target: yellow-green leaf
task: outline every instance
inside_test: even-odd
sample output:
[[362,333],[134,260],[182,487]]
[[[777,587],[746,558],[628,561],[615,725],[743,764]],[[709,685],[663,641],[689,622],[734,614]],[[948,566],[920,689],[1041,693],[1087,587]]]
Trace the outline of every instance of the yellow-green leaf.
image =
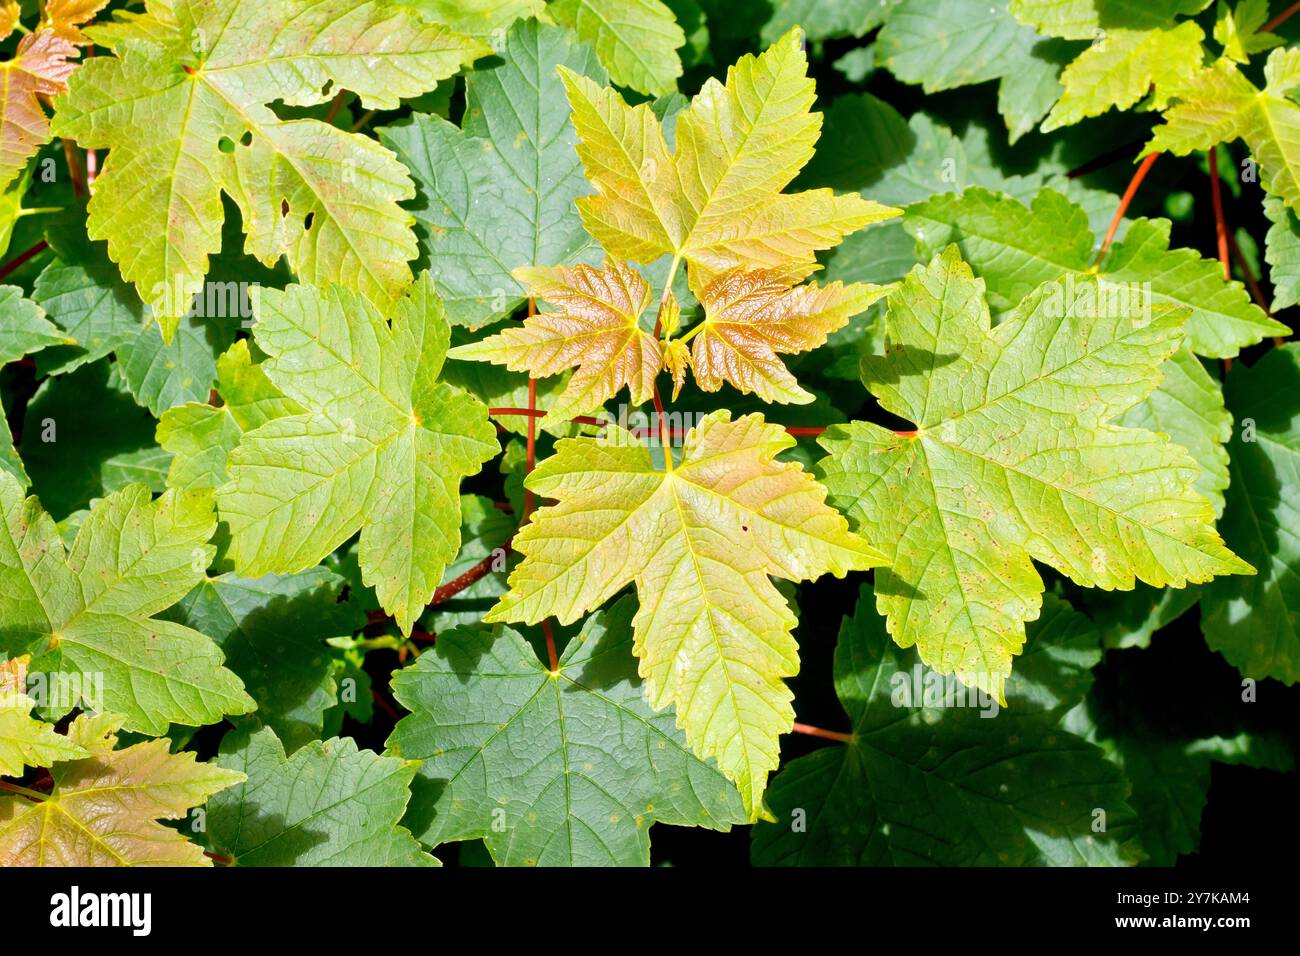
[[879,565],[881,555],[849,530],[844,519],[825,504],[825,491],[798,464],[777,461],[776,456],[795,443],[785,430],[752,414],[733,421],[726,411],[712,413],[687,434],[679,465],[672,471],[655,470],[648,450],[622,431],[610,428],[607,439],[564,439],[527,480],[527,488],[557,503],[541,508],[514,539],[525,559],[510,576],[510,589],[484,620],[535,623],[552,615],[569,624],[634,581],[641,605],[634,621],[634,645],[649,701],[658,710],[672,702],[690,745],[698,756],[717,758],[720,769],[736,782],[750,816],[759,815],[766,778],[779,760],[778,739],[792,724],[791,693],[782,680],[798,672],[798,648],[791,634],[796,619],[770,578],[800,581]]
[[579,140],[579,154],[596,194],[577,200],[584,224],[612,256],[645,263],[668,253],[692,265],[700,282],[731,269],[770,269],[794,283],[819,268],[814,252],[835,246],[846,234],[899,213],[856,195],[838,196],[826,188],[790,194],[782,192],[812,155],[821,127],[821,115],[810,112],[815,95],[799,33],[793,30],[760,56],[746,55],[728,70],[726,84],[710,79],[676,121],[676,152],[670,152],[658,119],[647,103],[631,107],[614,91],[562,68]]
[[862,359],[863,380],[886,410],[915,424],[915,430],[896,432],[862,421],[828,431],[821,443],[830,453],[820,467],[833,502],[855,520],[861,533],[887,553],[890,566],[876,573],[877,603],[895,640],[904,648],[915,644],[925,664],[999,696],[1024,641],[1024,623],[1038,617],[1043,586],[1031,558],[1052,566],[1081,585],[1130,590],[1137,580],[1170,588],[1254,569],[1231,553],[1215,531],[1212,503],[1194,489],[1200,473],[1192,456],[1159,433],[1112,423],[1157,387],[1160,365],[1180,347],[1186,308],[1113,309],[1094,278],[1046,281],[1000,323],[992,328],[982,284],[951,245],[931,263],[913,270],[892,299],[887,318],[888,353]]

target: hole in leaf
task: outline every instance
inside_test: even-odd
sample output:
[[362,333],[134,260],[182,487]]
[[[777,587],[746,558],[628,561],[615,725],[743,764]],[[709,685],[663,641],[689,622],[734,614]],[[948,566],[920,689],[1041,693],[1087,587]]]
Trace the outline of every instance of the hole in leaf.
[[235,146],[235,142],[226,136],[221,136],[218,142],[218,147],[221,152],[227,154],[233,153]]
[[314,211],[308,213],[305,218],[303,227],[305,231],[310,229],[313,223],[314,215]]
[[287,199],[282,199],[280,209],[282,218],[288,216],[290,209]]
[[241,145],[246,147],[251,145],[252,141],[252,136],[251,131],[245,131],[245,132],[239,141]]

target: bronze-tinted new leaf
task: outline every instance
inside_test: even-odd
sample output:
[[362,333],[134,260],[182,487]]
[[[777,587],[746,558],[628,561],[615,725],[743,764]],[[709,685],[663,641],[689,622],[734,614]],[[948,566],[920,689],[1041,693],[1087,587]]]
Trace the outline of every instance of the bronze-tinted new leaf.
[[888,292],[889,288],[864,283],[790,286],[779,273],[767,271],[745,272],[733,271],[719,277],[702,290],[701,299],[707,317],[694,339],[691,362],[697,384],[706,391],[717,391],[725,381],[744,392],[753,392],[765,401],[804,404],[814,399],[786,368],[777,355],[804,352],[822,345],[828,336]]
[[655,377],[664,365],[663,344],[640,326],[639,320],[651,300],[651,289],[638,272],[622,262],[611,260],[599,269],[588,266],[519,269],[514,273],[534,297],[555,307],[528,318],[522,326],[509,328],[478,343],[458,347],[448,352],[452,358],[493,362],[543,378],[576,367],[567,387],[543,420],[543,424],[561,422],[604,404],[626,384],[636,405],[651,398]]
[[90,44],[90,40],[80,29],[108,4],[109,0],[46,0],[41,19],[41,27],[52,31],[60,38],[80,46]]
[[90,753],[86,758],[57,763],[51,771],[56,787],[47,799],[34,802],[20,796],[0,796],[0,866],[210,866],[200,847],[178,831],[157,821],[184,817],[189,808],[203,804],[209,796],[244,779],[244,774],[196,761],[193,753],[171,754],[167,738],[149,740],[121,750],[113,750],[120,720],[104,716],[81,715],[68,730],[68,742]]
[[77,54],[76,47],[50,30],[44,29],[23,38],[11,60],[0,64],[0,188],[8,184],[23,168],[40,147],[50,139],[50,123],[37,95],[53,96],[66,90],[66,79],[77,65],[67,59]]

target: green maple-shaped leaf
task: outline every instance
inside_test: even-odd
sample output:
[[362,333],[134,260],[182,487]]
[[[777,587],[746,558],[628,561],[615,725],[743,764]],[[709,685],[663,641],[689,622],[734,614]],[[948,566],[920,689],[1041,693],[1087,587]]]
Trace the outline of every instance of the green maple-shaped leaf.
[[810,41],[818,41],[845,36],[862,37],[884,21],[901,0],[811,0],[773,0],[771,17],[762,25],[761,40],[770,45],[795,26],[801,27]]
[[22,776],[24,766],[42,767],[51,765],[56,761],[76,759],[87,756],[87,752],[67,737],[56,732],[55,727],[30,715],[37,702],[26,693],[29,657],[23,656],[0,662],[0,776]]
[[52,322],[77,341],[77,345],[46,350],[39,360],[38,371],[54,376],[114,353],[118,372],[134,400],[157,416],[170,407],[189,401],[206,401],[216,376],[216,356],[232,342],[239,324],[241,288],[231,283],[230,295],[215,283],[207,285],[212,294],[221,291],[222,311],[216,315],[188,315],[180,319],[171,342],[163,342],[161,328],[146,318],[147,309],[108,258],[106,243],[88,241],[81,224],[62,223],[47,230],[47,238],[57,256],[39,273],[32,296]]
[[1128,110],[1150,93],[1154,108],[1163,109],[1189,73],[1200,67],[1202,61],[1204,33],[1196,23],[1187,21],[1168,29],[1138,30],[1117,29],[1106,31],[1105,36],[1068,65],[1059,77],[1064,92],[1041,126],[1044,132],[1071,125],[1089,117],[1099,116],[1112,108]]
[[1253,366],[1234,365],[1225,383],[1228,402],[1236,421],[1230,448],[1231,481],[1221,527],[1227,543],[1259,569],[1259,575],[1247,579],[1215,581],[1207,588],[1202,603],[1202,628],[1209,646],[1220,652],[1246,676],[1257,678],[1272,677],[1290,685],[1300,679],[1300,428],[1294,414],[1300,399],[1300,345],[1292,343],[1269,352]]
[[886,551],[889,566],[876,572],[876,600],[897,643],[917,647],[922,661],[936,670],[998,694],[1024,641],[1024,623],[1038,616],[1043,584],[1030,559],[1037,559],[1085,586],[1130,590],[1137,581],[1175,587],[1253,569],[1227,549],[1213,528],[1213,507],[1194,488],[1198,468],[1187,452],[1157,433],[1111,423],[1157,387],[1160,364],[1180,346],[1186,310],[1164,307],[1144,311],[1117,308],[1099,293],[1096,278],[1044,283],[997,326],[991,327],[982,283],[952,245],[926,267],[916,267],[892,299],[886,321],[889,351],[862,360],[863,381],[886,410],[915,424],[915,431],[895,432],[864,421],[830,429],[820,441],[830,454],[820,466],[834,503],[854,519],[865,537]]
[[196,761],[193,753],[171,754],[168,739],[146,741],[120,750],[114,749],[120,717],[79,715],[68,730],[69,743],[89,752],[89,756],[54,764],[51,771],[55,786],[47,799],[34,801],[22,796],[0,795],[0,866],[211,866],[211,861],[181,832],[158,821],[184,818],[191,807],[202,805],[209,796],[243,780],[242,774]]
[[53,346],[75,344],[75,341],[47,318],[43,309],[36,303],[24,297],[22,289],[11,285],[0,285],[0,365],[14,361],[30,353]]
[[1261,29],[1270,19],[1268,0],[1241,0],[1232,8],[1223,0],[1218,0],[1216,22],[1213,33],[1215,40],[1223,46],[1224,56],[1238,63],[1247,63],[1251,55],[1281,45],[1285,42],[1282,38]]
[[676,91],[676,81],[682,72],[681,62],[676,51],[686,43],[686,36],[668,6],[658,0],[555,0],[547,8],[558,22],[573,29],[579,37],[592,45],[615,83],[650,95],[661,96]]
[[1012,142],[1034,127],[1058,99],[1062,88],[1057,78],[1067,54],[1068,45],[1046,40],[1011,16],[1005,0],[892,0],[876,48],[882,63],[902,81],[921,84],[928,93],[999,79],[998,108],[1006,121]]
[[1270,308],[1274,312],[1300,303],[1300,218],[1278,197],[1266,196],[1263,207],[1265,214],[1272,224],[1265,235],[1265,258],[1269,266],[1269,279],[1273,287],[1273,300]]
[[365,624],[364,615],[348,602],[339,601],[345,579],[320,565],[292,575],[269,575],[252,580],[228,574],[207,577],[165,615],[207,635],[222,649],[228,668],[240,677],[257,706],[258,720],[271,728],[292,748],[321,737],[325,711],[335,705],[338,692],[333,673],[337,656],[324,642],[331,638],[346,637]]
[[565,93],[556,69],[559,64],[602,83],[607,77],[589,46],[574,42],[568,31],[527,21],[512,28],[500,53],[503,63],[493,69],[472,72],[466,81],[466,107],[462,129],[435,115],[415,115],[409,123],[380,129],[381,140],[405,163],[420,189],[421,201],[411,209],[422,230],[421,240],[451,323],[475,329],[512,313],[528,295],[511,273],[519,267],[564,265],[593,259],[593,242],[583,227],[573,200],[590,192],[574,149],[576,134],[566,109],[555,109]]
[[680,462],[672,471],[655,470],[648,450],[624,431],[611,431],[613,440],[567,439],[525,481],[530,490],[557,503],[538,510],[513,541],[525,559],[509,577],[510,590],[483,620],[537,622],[551,615],[567,624],[634,581],[642,604],[634,622],[635,646],[650,703],[657,709],[673,704],[690,746],[700,757],[716,757],[723,772],[737,782],[748,813],[758,815],[767,774],[778,762],[778,737],[792,725],[791,693],[782,680],[798,672],[797,645],[790,633],[796,619],[770,577],[799,581],[878,565],[879,553],[849,531],[843,518],[824,503],[824,491],[798,464],[777,462],[776,456],[795,443],[785,430],[751,414],[732,422],[726,411],[711,413],[687,434]]
[[207,828],[212,846],[241,866],[427,866],[435,864],[408,831],[398,825],[410,798],[409,786],[418,766],[416,761],[395,759],[359,749],[349,737],[312,741],[286,757],[285,747],[270,728],[231,731],[223,742],[217,764],[245,780],[208,801]]
[[218,488],[228,481],[227,457],[238,445],[243,434],[275,418],[306,413],[304,407],[281,393],[272,383],[261,366],[253,362],[247,340],[238,340],[217,360],[217,385],[222,404],[218,406],[203,402],[192,402],[167,409],[160,417],[156,432],[158,444],[172,455],[166,481],[168,487],[183,490]]
[[1079,52],[1060,74],[1062,94],[1041,128],[1048,131],[1099,115],[1114,107],[1126,111],[1150,93],[1152,107],[1163,110],[1187,76],[1202,65],[1204,32],[1194,21],[1179,21],[1180,16],[1192,16],[1208,6],[1211,0],[1156,0],[1139,4],[1129,0],[1010,0],[1010,14],[1044,35],[1067,40],[1089,40],[1093,44]]
[[1259,167],[1259,179],[1265,190],[1282,199],[1291,209],[1300,209],[1300,107],[1288,95],[1300,81],[1300,49],[1275,49],[1264,66],[1265,85],[1261,90],[1243,75],[1236,64],[1224,59],[1186,79],[1178,90],[1178,102],[1165,113],[1165,123],[1157,127],[1145,153],[1168,152],[1181,156],[1240,138],[1245,141]]
[[1195,490],[1211,501],[1216,517],[1222,513],[1224,506],[1223,492],[1229,484],[1227,443],[1232,433],[1232,417],[1225,407],[1221,384],[1208,373],[1200,361],[1185,344],[1160,367],[1162,378],[1156,389],[1116,420],[1120,425],[1164,433],[1175,443],[1188,451],[1198,465],[1198,475],[1193,485]]
[[[777,821],[755,827],[751,858],[758,865],[1029,865],[1123,865],[1135,862],[1134,815],[1126,802],[1128,783],[1098,747],[1058,726],[1063,714],[1080,701],[1091,683],[1090,668],[1100,660],[1099,638],[1086,619],[1050,595],[1031,631],[1030,647],[1006,688],[1006,709],[924,669],[913,655],[892,643],[864,585],[855,614],[841,625],[834,666],[836,690],[853,726],[850,740],[789,762],[775,778],[768,794]],[[1105,829],[1097,832],[1098,809],[1104,812]]]
[[1152,306],[1169,305],[1191,308],[1186,334],[1195,353],[1225,359],[1269,336],[1289,334],[1290,330],[1253,304],[1241,283],[1224,281],[1222,266],[1190,249],[1169,249],[1170,223],[1166,220],[1135,219],[1122,240],[1112,245],[1096,271],[1092,267],[1094,237],[1083,209],[1052,189],[1039,190],[1028,207],[1012,197],[973,186],[959,195],[948,193],[908,207],[905,225],[929,256],[953,241],[987,286],[990,307],[1002,315],[1041,283],[1069,274],[1082,278],[1094,274],[1149,301]]
[[269,266],[283,255],[302,280],[344,284],[387,306],[412,279],[407,262],[417,254],[409,216],[397,203],[415,196],[408,174],[395,157],[373,140],[312,119],[281,120],[266,104],[275,99],[294,107],[328,101],[335,87],[354,91],[366,108],[389,109],[429,89],[490,49],[441,25],[425,23],[412,10],[373,0],[330,0],[305,7],[291,0],[178,0],[169,12],[174,26],[150,38],[119,41],[114,56],[95,57],[80,70],[57,106],[54,131],[87,147],[112,149],[90,202],[88,228],[92,239],[108,239],[109,254],[151,307],[168,341],[208,271],[208,257],[220,249],[224,191],[238,204],[246,235],[246,250]]
[[394,696],[413,713],[398,724],[388,742],[389,753],[422,760],[407,821],[429,845],[482,837],[498,865],[647,865],[650,827],[656,822],[724,829],[748,819],[735,788],[716,767],[692,755],[670,712],[655,713],[645,699],[632,657],[633,600],[627,598],[588,619],[566,649],[555,672],[548,670],[528,643],[513,629],[473,627],[440,634],[436,646],[394,677]]
[[1132,0],[1010,0],[1009,10],[1019,20],[1045,35],[1076,40],[1093,40],[1102,32],[1118,28],[1134,30],[1151,30],[1171,26],[1178,16],[1191,16],[1206,8],[1214,0],[1147,0],[1143,3]]
[[444,24],[465,35],[493,42],[518,19],[532,17],[547,20],[547,0],[394,0],[400,4],[410,6],[423,14],[427,19]]
[[617,92],[560,67],[579,139],[578,152],[595,193],[577,200],[582,222],[612,258],[647,263],[667,254],[690,264],[693,288],[702,288],[719,274],[734,269],[773,270],[793,284],[819,268],[814,252],[835,246],[846,235],[866,225],[896,216],[899,211],[854,196],[838,196],[828,189],[783,193],[812,155],[821,129],[821,114],[809,112],[816,94],[799,31],[792,31],[759,56],[745,55],[728,70],[726,84],[709,79],[688,106],[675,115],[675,151],[669,150],[662,123],[648,103],[630,107]]
[[444,568],[458,551],[460,530],[459,483],[500,450],[484,404],[438,380],[450,337],[441,303],[426,272],[394,308],[391,323],[363,296],[336,286],[323,291],[299,284],[282,291],[259,289],[253,338],[269,358],[259,366],[277,389],[304,411],[273,418],[244,433],[228,461],[230,480],[216,491],[221,515],[231,528],[231,555],[238,573],[248,578],[311,568],[360,529],[360,563],[364,578],[407,634],[440,582]]
[[[161,735],[172,721],[198,726],[219,720],[223,715],[246,713],[254,706],[237,677],[222,666],[222,652],[201,632],[153,617],[175,603],[203,577],[214,550],[208,543],[216,525],[210,493],[168,493],[153,501],[144,485],[131,485],[98,502],[83,521],[70,548],[65,548],[52,520],[12,477],[0,474],[0,503],[5,521],[0,533],[0,592],[4,597],[0,620],[0,649],[10,654],[33,654],[33,671],[102,676],[102,700],[84,700],[85,687],[82,700],[93,708],[122,715],[126,729]],[[64,701],[57,711],[66,712],[76,701]]]

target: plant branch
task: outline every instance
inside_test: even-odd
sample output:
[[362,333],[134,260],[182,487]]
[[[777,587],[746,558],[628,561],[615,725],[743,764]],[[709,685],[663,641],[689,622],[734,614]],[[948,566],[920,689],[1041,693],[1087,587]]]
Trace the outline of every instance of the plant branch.
[[1216,240],[1218,257],[1223,268],[1225,281],[1231,281],[1231,274],[1228,244],[1228,231],[1223,207],[1217,159],[1217,146],[1211,145],[1208,150],[1208,163],[1211,186],[1211,199],[1215,220]]
[[341,88],[333,99],[324,120],[327,125],[332,124],[339,112],[343,104],[347,94],[347,90]]
[[74,194],[78,198],[86,192],[81,173],[81,164],[77,158],[76,145],[71,139],[63,138],[62,143],[67,167]]
[[793,722],[792,731],[797,733],[845,743],[852,742],[854,738],[853,734],[829,730],[798,722]]
[[45,240],[41,240],[2,266],[0,266],[0,280],[14,272],[30,259],[44,251],[48,248],[48,244]]
[[36,802],[42,802],[49,799],[49,795],[15,784],[0,780],[0,790],[8,791]]
[[1120,224],[1139,187],[1160,153],[1156,152],[1149,155],[1142,161],[1131,180],[1110,223],[1094,263],[1094,268],[1099,267],[1111,245]]
[[1261,28],[1261,32],[1266,33],[1270,32],[1283,23],[1292,16],[1300,11],[1300,1],[1292,5],[1269,21]]
[[432,607],[445,601],[471,586],[491,572],[498,557],[498,550],[509,554],[512,549],[512,538],[508,538],[499,548],[495,549],[480,561],[452,580],[439,586],[428,603],[427,607]]

